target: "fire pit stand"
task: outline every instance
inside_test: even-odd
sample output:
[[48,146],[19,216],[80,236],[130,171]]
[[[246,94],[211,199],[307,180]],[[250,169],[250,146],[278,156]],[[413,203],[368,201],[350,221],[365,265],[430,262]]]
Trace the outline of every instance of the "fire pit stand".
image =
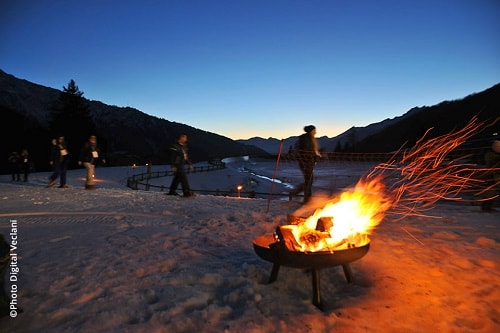
[[[313,299],[312,303],[319,308],[322,309],[321,295],[320,290],[320,268],[316,267],[307,267],[311,271],[312,279],[312,287]],[[267,283],[272,283],[276,281],[279,271],[281,265],[278,263],[273,263],[273,265],[270,277]],[[348,283],[352,283],[353,281],[352,272],[349,263],[346,263],[341,265],[343,269],[344,274]]]
[[308,252],[290,251],[285,244],[286,243],[275,234],[267,234],[255,238],[253,242],[254,250],[258,256],[265,260],[273,263],[271,274],[268,283],[276,281],[281,265],[291,267],[310,270],[312,277],[312,288],[313,298],[312,303],[321,310],[323,310],[320,288],[320,269],[323,268],[337,266],[341,265],[348,283],[352,283],[353,279],[350,263],[363,257],[369,250],[369,243],[362,246],[330,252]]

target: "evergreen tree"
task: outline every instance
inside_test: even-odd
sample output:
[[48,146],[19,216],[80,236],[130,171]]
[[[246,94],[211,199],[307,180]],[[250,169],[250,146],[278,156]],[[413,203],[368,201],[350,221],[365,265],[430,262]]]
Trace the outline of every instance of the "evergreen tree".
[[54,137],[61,136],[65,136],[70,155],[71,165],[75,166],[77,161],[80,149],[89,136],[95,133],[95,125],[93,121],[87,101],[83,96],[84,92],[80,91],[74,80],[69,80],[68,87],[64,87],[59,97],[58,103],[54,108],[51,115],[50,124]]

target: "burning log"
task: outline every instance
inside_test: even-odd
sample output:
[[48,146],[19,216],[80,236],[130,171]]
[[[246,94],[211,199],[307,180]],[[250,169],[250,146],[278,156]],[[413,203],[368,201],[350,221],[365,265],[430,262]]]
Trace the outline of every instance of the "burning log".
[[316,226],[316,230],[322,232],[329,232],[330,229],[333,228],[334,224],[333,223],[333,217],[322,217],[318,219]]
[[315,230],[311,230],[301,233],[300,232],[300,237],[297,241],[293,233],[294,225],[285,225],[276,227],[275,237],[278,241],[282,241],[288,251],[307,252],[302,250],[303,248],[299,243],[305,243],[309,244],[311,248],[324,248],[329,252],[331,252],[342,247],[347,248],[355,247],[355,244],[349,243],[349,239],[343,239],[334,243],[329,244],[328,248],[325,248],[324,244],[327,240],[331,239],[331,235],[329,231]]

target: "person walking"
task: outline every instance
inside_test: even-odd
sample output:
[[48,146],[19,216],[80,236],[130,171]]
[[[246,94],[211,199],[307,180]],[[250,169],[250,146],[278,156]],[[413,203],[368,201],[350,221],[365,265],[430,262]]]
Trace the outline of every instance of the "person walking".
[[25,148],[24,148],[21,153],[20,166],[21,164],[21,170],[23,174],[23,181],[26,182],[28,181],[28,177],[30,169],[30,162],[31,164],[29,153],[27,149]]
[[67,188],[66,181],[67,168],[69,161],[69,154],[64,136],[59,136],[56,141],[51,150],[50,164],[53,168],[53,173],[49,178],[49,182],[48,187],[53,187],[56,183],[58,176],[60,180],[60,184],[59,188]]
[[316,137],[316,127],[313,125],[308,125],[304,127],[304,133],[300,135],[295,146],[296,151],[296,155],[300,169],[303,175],[303,182],[298,185],[289,195],[291,200],[292,197],[303,191],[304,193],[304,198],[303,203],[307,203],[310,199],[312,195],[313,172],[317,161],[321,156],[319,151],[318,144]]
[[98,162],[105,164],[106,162],[101,151],[97,145],[97,139],[95,135],[91,135],[88,140],[81,149],[79,157],[78,165],[83,165],[86,169],[86,176],[85,189],[91,190],[96,189],[94,175],[95,177],[95,167]]
[[485,212],[491,212],[495,211],[493,207],[494,199],[500,192],[500,140],[494,140],[491,146],[491,150],[486,153],[484,157],[486,166],[489,168],[488,174],[488,178],[486,182],[487,186],[487,190],[483,194],[486,199],[482,201],[481,206],[481,210]]
[[12,181],[20,181],[20,156],[18,152],[16,151],[12,151],[14,152],[9,153],[8,160],[9,166],[10,172],[11,170]]
[[183,193],[183,197],[189,197],[194,196],[190,189],[187,177],[185,170],[185,164],[188,163],[191,171],[194,168],[188,156],[187,138],[187,134],[181,134],[178,139],[178,141],[173,144],[170,149],[171,153],[171,160],[172,162],[171,167],[174,174],[168,195],[178,195],[176,190],[180,182],[182,189]]

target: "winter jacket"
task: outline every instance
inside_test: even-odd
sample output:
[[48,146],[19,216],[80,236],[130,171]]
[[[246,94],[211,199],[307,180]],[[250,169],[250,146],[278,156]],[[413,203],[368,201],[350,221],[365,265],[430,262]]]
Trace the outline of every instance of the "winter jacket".
[[304,133],[299,136],[298,140],[296,143],[295,148],[297,153],[297,157],[299,162],[306,163],[315,163],[319,157],[318,149],[318,145],[315,137],[308,133]]
[[171,165],[178,168],[183,168],[186,163],[192,164],[191,163],[188,156],[188,149],[186,144],[182,145],[177,142],[172,145],[170,149],[171,155]]
[[104,160],[101,150],[99,149],[97,145],[91,145],[91,144],[87,142],[82,148],[80,152],[79,159],[80,162],[93,164],[94,165]]
[[60,163],[68,161],[69,157],[69,154],[66,143],[61,143],[63,144],[57,144],[52,147],[51,153],[51,157],[50,161],[54,163]]

